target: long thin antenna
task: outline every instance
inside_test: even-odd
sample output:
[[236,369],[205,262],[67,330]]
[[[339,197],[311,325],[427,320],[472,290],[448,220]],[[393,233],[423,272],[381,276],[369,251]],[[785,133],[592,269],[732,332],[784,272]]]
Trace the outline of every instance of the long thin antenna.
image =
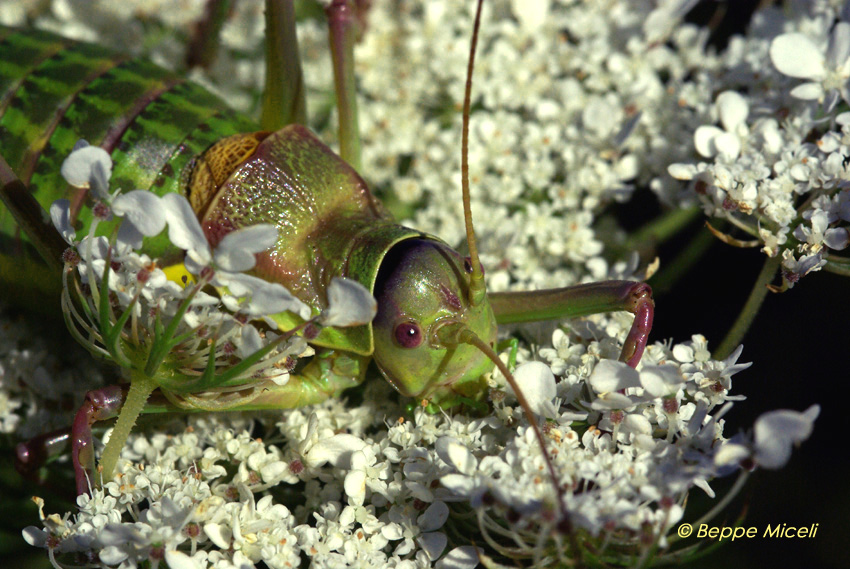
[[474,306],[479,305],[485,299],[486,293],[483,273],[479,259],[471,211],[471,202],[469,184],[469,173],[468,156],[472,79],[483,1],[478,0],[477,5],[469,56],[463,108],[461,169],[462,177],[462,190],[465,224],[472,272],[470,278],[469,301]]
[[539,445],[557,496],[559,515],[558,529],[567,535],[576,558],[579,567],[583,566],[581,550],[568,512],[555,467],[548,453],[545,439],[537,421],[535,414],[513,375],[491,347],[464,323],[459,323],[445,325],[437,332],[440,343],[447,346],[462,344],[469,344],[475,346],[491,360],[501,372],[513,390],[519,403],[523,410],[534,433]]

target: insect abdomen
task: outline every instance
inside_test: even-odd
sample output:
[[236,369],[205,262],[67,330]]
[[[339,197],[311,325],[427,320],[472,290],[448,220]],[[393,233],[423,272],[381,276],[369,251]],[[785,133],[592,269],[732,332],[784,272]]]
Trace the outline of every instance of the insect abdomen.
[[[69,197],[67,185],[58,173],[62,162],[80,137],[111,152],[114,164],[111,186],[123,190],[150,189],[160,195],[175,191],[183,191],[187,177],[183,172],[193,158],[221,138],[240,132],[258,130],[255,123],[231,110],[218,98],[199,86],[144,60],[128,58],[97,46],[65,39],[48,33],[0,28],[0,150],[13,169],[46,209],[56,198]],[[18,251],[22,247],[8,213],[4,212],[0,225],[8,253],[10,241]],[[166,245],[165,236],[146,245],[147,252],[158,256]],[[86,227],[88,210],[82,210],[79,222]]]

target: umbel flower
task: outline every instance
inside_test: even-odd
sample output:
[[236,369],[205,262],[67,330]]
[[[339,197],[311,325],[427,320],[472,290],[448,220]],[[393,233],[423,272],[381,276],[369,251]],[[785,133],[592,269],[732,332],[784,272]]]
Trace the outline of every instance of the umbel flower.
[[[23,531],[28,543],[47,549],[55,566],[156,567],[382,567],[567,566],[571,564],[647,565],[695,542],[678,540],[670,529],[691,515],[689,492],[714,496],[714,479],[736,473],[742,482],[752,468],[780,468],[811,431],[820,409],[766,412],[751,431],[728,437],[724,418],[742,401],[736,375],[746,367],[736,340],[712,358],[705,336],[650,345],[636,371],[613,362],[630,317],[610,314],[572,322],[553,332],[531,328],[501,354],[515,369],[547,441],[543,450],[498,371],[487,377],[492,410],[484,417],[411,411],[384,382],[373,381],[351,397],[306,408],[241,416],[197,414],[130,435],[111,478],[79,500],[74,514],[41,514],[42,523]],[[608,226],[596,214],[648,187],[671,212],[658,224],[705,214],[729,224],[717,230],[731,244],[759,247],[782,269],[783,288],[818,270],[841,268],[849,218],[845,165],[848,133],[839,102],[845,92],[843,51],[845,11],[832,0],[816,0],[758,12],[745,36],[733,38],[725,51],[708,49],[708,31],[681,21],[692,2],[602,2],[493,0],[486,3],[471,130],[473,198],[490,290],[542,288],[637,275],[638,258],[616,263],[608,254]],[[151,357],[157,321],[178,323],[171,340],[196,332],[165,352],[160,368],[173,365],[214,398],[227,397],[229,386],[199,384],[235,371],[229,382],[286,382],[288,361],[313,350],[264,321],[270,298],[287,303],[285,294],[242,273],[240,242],[212,252],[199,238],[180,200],[111,196],[102,197],[128,226],[111,240],[85,236],[76,247],[80,260],[68,280],[73,322],[92,349],[142,368]],[[463,87],[469,31],[467,1],[375,1],[357,55],[364,151],[363,176],[398,203],[404,222],[457,244],[464,239],[457,204],[459,114],[453,109]],[[199,19],[207,2],[58,2],[37,18],[28,2],[10,2],[0,19],[12,17],[130,49],[155,43],[140,38],[161,26],[187,25]],[[221,57],[209,73],[230,102],[248,107],[262,86],[259,47],[263,32],[260,2],[238,2],[222,33]],[[156,265],[135,247],[158,223],[134,212],[149,206],[167,211],[165,231],[187,252],[186,272]],[[789,67],[773,60],[772,43],[786,33],[803,34],[811,40],[799,53],[814,62]],[[331,75],[326,58],[309,58],[304,63],[311,108],[326,108],[324,83]],[[325,52],[327,39],[322,24],[299,22],[299,39],[308,54]],[[153,47],[156,62],[178,62],[180,47],[172,40]],[[342,325],[355,310],[334,310],[334,300],[316,325]],[[108,166],[81,175],[80,183],[108,185]],[[154,283],[139,284],[131,266],[147,269]],[[110,300],[104,327],[95,293]],[[10,386],[9,409],[27,407]],[[570,528],[557,522],[560,503],[569,514]],[[548,453],[557,473],[551,481],[543,455]],[[171,393],[175,403],[187,403],[191,394]]]
[[[551,349],[540,352],[548,365],[512,348],[507,356],[521,362],[514,372],[536,421],[545,423],[547,452],[559,479],[549,481],[541,446],[501,375],[489,377],[496,413],[484,418],[428,414],[419,406],[409,421],[400,404],[373,388],[360,406],[348,407],[341,401],[259,417],[268,436],[254,440],[239,418],[193,418],[181,434],[122,434],[122,415],[112,430],[103,454],[100,484],[81,489],[76,516],[44,515],[42,499],[37,499],[43,526],[24,529],[27,542],[47,549],[55,567],[71,567],[79,560],[96,558],[102,567],[240,567],[262,562],[271,567],[292,567],[305,555],[316,566],[423,566],[471,568],[492,558],[523,559],[537,565],[568,560],[585,542],[603,534],[614,556],[655,544],[668,548],[667,531],[683,517],[685,497],[694,486],[713,496],[710,480],[746,467],[780,468],[790,457],[791,447],[809,436],[819,410],[770,412],[757,421],[754,434],[725,439],[721,417],[739,396],[731,395],[732,376],[750,366],[737,363],[741,348],[723,362],[710,360],[703,337],[676,346],[650,345],[639,370],[604,357],[605,341],[572,347],[559,330]],[[216,410],[218,399],[236,395],[249,406],[254,390],[287,382],[287,368],[278,362],[310,352],[302,337],[279,331],[264,316],[289,308],[314,326],[356,325],[372,319],[376,303],[361,285],[342,279],[330,283],[328,308],[317,317],[281,287],[241,273],[253,265],[243,260],[273,243],[274,228],[249,226],[211,251],[185,199],[106,192],[111,164],[105,153],[81,143],[64,164],[69,180],[89,187],[102,198],[94,207],[100,220],[127,212],[112,241],[95,235],[98,222],[80,242],[69,224],[68,203],[55,203],[51,215],[70,245],[63,298],[73,330],[89,349],[118,363],[131,380],[128,401],[141,392],[141,405],[157,386],[168,400],[189,410]],[[172,242],[186,249],[185,276],[177,284],[135,247],[167,227]],[[458,540],[472,519],[487,550],[474,541]],[[569,515],[570,529],[556,514],[562,503]],[[180,382],[187,382],[195,391],[169,391]],[[113,464],[105,463],[115,442],[119,441]],[[304,485],[293,500],[292,486]],[[216,297],[201,289],[215,287]]]
[[[363,325],[374,317],[377,302],[361,284],[345,279],[334,279],[328,288],[329,307],[311,319],[311,309],[282,286],[244,273],[255,265],[255,255],[273,246],[278,232],[272,225],[260,224],[233,231],[212,252],[189,202],[183,195],[169,194],[161,198],[145,190],[109,193],[108,183],[113,165],[107,152],[80,141],[62,166],[62,174],[71,185],[90,189],[96,201],[93,207],[94,219],[86,236],[78,242],[70,220],[70,201],[60,199],[51,206],[51,218],[71,248],[66,251],[62,304],[70,330],[85,348],[118,364],[129,378],[130,388],[100,466],[108,480],[129,432],[152,391],[156,388],[172,405],[189,410],[218,410],[248,405],[272,385],[286,385],[294,358],[308,350],[303,337],[295,334],[308,326],[341,326]],[[140,252],[145,238],[157,236],[167,225],[169,242],[185,251],[185,258],[177,268],[182,283],[171,281],[153,259]],[[285,311],[296,313],[304,322],[289,331],[276,331],[277,325],[269,316]],[[113,217],[124,217],[113,239],[97,235],[98,224]],[[210,286],[221,292],[214,297],[203,291]],[[263,334],[250,321],[260,321]]]

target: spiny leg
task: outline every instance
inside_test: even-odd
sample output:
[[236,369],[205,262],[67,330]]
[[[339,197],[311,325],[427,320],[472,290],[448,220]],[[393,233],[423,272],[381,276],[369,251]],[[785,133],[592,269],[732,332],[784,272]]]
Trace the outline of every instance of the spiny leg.
[[624,343],[619,359],[632,367],[636,367],[644,351],[653,322],[654,310],[651,288],[646,283],[631,281],[605,281],[556,289],[532,291],[492,293],[489,298],[498,322],[502,324],[529,322],[562,318],[570,318],[615,311],[628,311],[636,316]]
[[361,171],[361,147],[356,96],[356,84],[354,70],[354,47],[356,36],[356,14],[350,0],[333,0],[325,9],[328,19],[330,48],[332,57],[339,123],[340,156],[357,171]]

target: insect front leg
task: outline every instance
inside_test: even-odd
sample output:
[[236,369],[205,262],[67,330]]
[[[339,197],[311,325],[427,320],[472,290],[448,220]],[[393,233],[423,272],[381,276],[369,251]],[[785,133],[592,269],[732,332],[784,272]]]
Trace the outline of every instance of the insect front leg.
[[87,492],[92,482],[95,471],[95,458],[92,435],[92,426],[95,422],[117,417],[123,405],[127,395],[127,390],[116,384],[87,392],[83,405],[77,412],[71,429],[72,461],[76,479],[77,495]]
[[635,319],[623,345],[619,359],[632,367],[636,367],[644,351],[653,322],[654,310],[651,288],[646,283],[631,281],[606,281],[555,289],[532,291],[493,293],[489,298],[499,324],[530,322],[550,319],[579,317],[608,312],[627,311],[635,315]]
[[277,384],[269,381],[257,386],[252,386],[241,391],[193,393],[178,394],[170,393],[163,394],[174,409],[187,412],[200,411],[241,411],[271,409],[291,409],[315,404],[339,395],[346,389],[359,385],[365,379],[365,372],[370,358],[332,350],[319,350],[307,365],[296,373],[291,374],[284,384]]
[[72,450],[72,460],[76,481],[77,494],[87,493],[95,471],[95,459],[92,434],[92,425],[98,421],[107,420],[118,416],[127,395],[127,389],[121,386],[112,385],[87,392],[83,405],[77,411],[72,427],[59,430],[44,434],[16,446],[16,469],[23,474],[30,474],[36,471],[50,458],[63,452],[70,438]]

